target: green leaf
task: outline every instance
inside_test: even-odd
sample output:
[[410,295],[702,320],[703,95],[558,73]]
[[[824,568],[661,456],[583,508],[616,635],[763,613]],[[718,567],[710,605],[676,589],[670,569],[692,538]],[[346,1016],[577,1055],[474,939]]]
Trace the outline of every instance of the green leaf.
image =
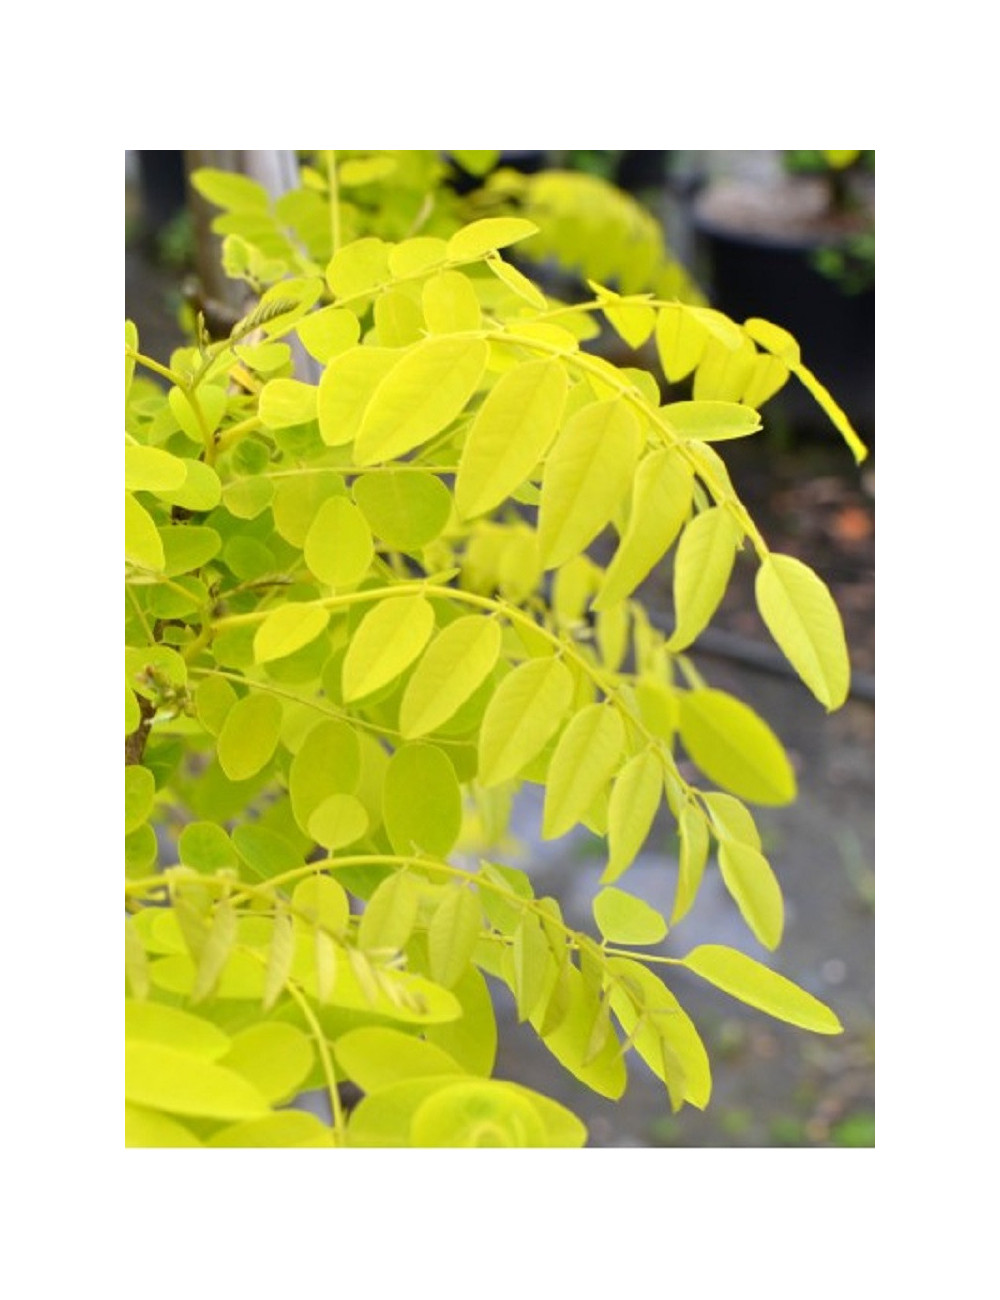
[[638,465],[627,527],[593,605],[598,612],[612,607],[631,593],[650,572],[673,543],[690,512],[694,482],[692,467],[674,449],[664,448],[647,455]]
[[497,1050],[497,1026],[491,995],[484,976],[475,967],[469,966],[450,991],[460,1005],[460,1014],[450,1021],[425,1025],[423,1032],[428,1041],[449,1054],[465,1071],[486,1076],[493,1071]]
[[143,506],[130,493],[125,494],[125,558],[127,562],[142,568],[154,571],[162,571],[165,561],[164,551],[159,532],[152,518]]
[[676,383],[683,379],[695,369],[702,358],[709,335],[705,325],[681,304],[662,306],[658,314],[655,335],[657,351],[665,376],[670,383]]
[[200,1147],[200,1143],[193,1133],[183,1125],[158,1111],[125,1104],[125,1148],[177,1148]]
[[500,151],[492,150],[463,150],[461,151],[451,151],[451,157],[467,172],[471,175],[479,177],[483,176],[496,166],[500,156]]
[[558,981],[565,988],[566,1009],[554,1028],[547,1032],[545,1022],[549,1009],[543,1001],[531,1016],[531,1023],[542,1036],[546,1047],[574,1076],[594,1091],[605,1097],[616,1099],[623,1095],[627,1082],[626,1067],[617,1037],[612,1032],[596,1057],[588,1059],[596,1007],[596,995],[589,991],[580,973],[569,963],[562,968]]
[[179,1008],[148,1001],[139,1002],[127,999],[125,1005],[125,1041],[139,1041],[155,1043],[207,1060],[218,1060],[226,1054],[231,1044],[231,1038],[214,1024]]
[[291,763],[288,776],[288,786],[292,810],[296,823],[307,835],[312,833],[309,828],[312,816],[329,797],[339,794],[356,795],[361,775],[361,755],[359,739],[353,727],[342,719],[329,719],[321,722],[310,730]]
[[336,298],[352,298],[361,296],[388,282],[390,278],[388,258],[389,247],[378,237],[363,237],[343,246],[336,251],[326,270],[326,280],[329,288]]
[[332,1147],[336,1145],[332,1130],[314,1115],[302,1111],[286,1110],[257,1120],[252,1120],[229,1126],[213,1134],[206,1144],[212,1148],[281,1148],[286,1149]]
[[231,840],[222,827],[212,822],[199,821],[190,823],[183,828],[178,839],[178,850],[181,863],[198,871],[211,874],[221,870],[238,868],[238,857]]
[[237,919],[235,910],[228,899],[222,899],[215,907],[213,916],[198,959],[197,977],[191,993],[192,1002],[198,1002],[206,998],[212,993],[233,950],[237,933]]
[[601,884],[609,884],[617,880],[631,864],[647,839],[661,801],[663,773],[661,761],[653,750],[647,750],[631,758],[617,776],[611,791],[608,814],[609,861],[601,877]]
[[460,1076],[466,1072],[448,1053],[433,1044],[396,1029],[372,1026],[352,1030],[338,1037],[334,1046],[335,1056],[341,1070],[366,1093],[373,1093],[407,1079],[427,1079],[436,1076]]
[[630,407],[623,400],[615,398],[592,403],[576,412],[565,425],[548,456],[542,482],[539,516],[539,541],[544,568],[556,568],[583,550],[611,519],[632,482],[641,442],[640,426]]
[[840,614],[826,585],[808,566],[791,556],[771,554],[762,563],[756,578],[756,603],[762,618],[774,639],[802,680],[828,711],[838,708],[846,699],[850,683],[850,664]]
[[753,434],[761,429],[762,423],[758,412],[751,407],[734,402],[711,400],[674,402],[663,407],[661,413],[681,438],[712,442],[736,439]]
[[502,644],[502,633],[498,621],[477,614],[457,619],[445,627],[428,646],[405,689],[400,706],[399,722],[401,734],[407,739],[433,732],[450,718],[491,673],[499,657]]
[[549,765],[542,831],[542,839],[553,839],[565,834],[584,816],[611,779],[620,761],[625,739],[624,725],[619,712],[607,703],[587,705],[571,719],[559,740]]
[[271,503],[275,494],[275,487],[272,479],[247,477],[230,481],[222,490],[222,499],[228,512],[238,518],[250,520],[259,516]]
[[816,1033],[833,1034],[842,1032],[842,1026],[834,1013],[821,1002],[788,979],[742,953],[720,945],[701,945],[682,958],[683,965],[710,983],[736,998],[780,1020]]
[[559,727],[572,701],[574,689],[573,678],[564,664],[557,658],[547,657],[528,661],[518,666],[501,682],[487,708],[481,726],[479,741],[479,780],[486,788],[514,777],[536,757]]
[[369,569],[374,553],[372,534],[364,514],[346,497],[334,496],[322,503],[305,538],[304,557],[311,572],[322,582],[336,588],[350,587],[359,583]]
[[227,404],[227,395],[221,387],[204,383],[198,390],[196,407],[189,395],[175,386],[168,391],[168,404],[176,422],[188,439],[201,447],[219,426]]
[[262,1009],[266,1012],[273,1007],[283,992],[292,970],[295,952],[295,939],[293,923],[288,913],[279,909],[275,915],[271,943],[269,948],[262,1000]]
[[291,1100],[308,1077],[314,1061],[314,1049],[311,1041],[301,1030],[291,1025],[277,1022],[267,1022],[252,1025],[234,1035],[231,1047],[221,1064],[249,1081],[269,1103],[278,1104]]
[[224,773],[232,781],[241,781],[253,776],[269,762],[278,744],[282,719],[282,706],[275,697],[264,693],[253,693],[236,702],[227,714],[217,741],[218,759]]
[[440,334],[478,330],[481,326],[481,310],[475,289],[468,277],[459,271],[443,270],[425,282],[422,293],[423,314],[428,328],[432,333]]
[[365,410],[355,442],[354,459],[358,465],[369,465],[399,457],[442,431],[459,415],[478,386],[490,354],[486,340],[473,338],[432,337],[408,349],[380,382]]
[[426,332],[425,320],[419,304],[406,289],[397,288],[381,293],[376,300],[373,313],[377,338],[380,345],[395,348],[406,347],[418,341]]
[[454,262],[464,262],[478,259],[491,251],[507,246],[538,233],[538,227],[532,222],[525,219],[513,217],[488,217],[473,222],[452,235],[448,242],[448,258]]
[[125,469],[125,486],[127,491],[149,491],[156,492],[180,487],[187,476],[187,466],[184,460],[156,447],[133,445],[126,445],[124,449]]
[[150,990],[149,969],[147,955],[135,921],[131,918],[127,918],[125,928],[125,970],[128,987],[133,997],[142,1000],[147,998]]
[[461,790],[451,762],[443,750],[422,741],[401,745],[392,756],[386,770],[383,795],[383,813],[385,829],[396,852],[402,855],[422,852],[438,858],[446,858],[458,839],[462,821]]
[[455,1082],[442,1086],[417,1107],[410,1125],[410,1144],[418,1148],[540,1148],[546,1146],[545,1127],[526,1093],[506,1083],[495,1080],[471,1080]]
[[611,943],[648,945],[658,943],[667,935],[667,925],[661,914],[644,901],[613,887],[608,887],[601,890],[594,899],[592,904],[595,921],[604,939]]
[[315,640],[327,627],[330,615],[328,610],[319,605],[290,602],[277,607],[269,612],[255,633],[253,643],[254,661],[259,664],[285,658]]
[[317,416],[318,390],[316,386],[288,378],[276,378],[266,383],[260,393],[258,413],[263,425],[270,429],[282,429],[307,423]]
[[781,805],[792,801],[796,795],[795,775],[781,742],[763,720],[747,705],[722,691],[709,689],[699,689],[680,693],[679,727],[681,739],[690,758],[710,780],[741,797],[764,805]]
[[307,352],[316,360],[325,365],[335,357],[353,347],[359,341],[361,330],[357,316],[347,308],[328,307],[319,311],[308,314],[297,324],[297,333]]
[[238,698],[232,686],[223,677],[208,677],[200,682],[194,693],[195,708],[198,718],[209,733],[215,737],[219,734],[229,711]]
[[482,911],[477,895],[466,887],[459,885],[447,889],[429,924],[427,938],[431,977],[444,987],[451,988],[459,981],[471,961],[483,925]]
[[710,837],[706,820],[697,807],[686,803],[680,813],[678,820],[680,842],[679,871],[674,904],[669,924],[674,927],[688,912],[698,892],[708,857],[710,845]]
[[773,950],[780,944],[784,922],[784,907],[779,883],[764,855],[749,845],[735,841],[722,841],[719,846],[718,855],[720,870],[727,889],[736,902],[741,914],[755,936],[766,949]]
[[222,485],[218,475],[212,467],[196,459],[186,458],[182,462],[186,470],[186,480],[177,488],[169,490],[161,490],[157,494],[165,503],[195,512],[206,512],[214,509],[220,502],[222,495]]
[[389,547],[407,552],[419,550],[437,537],[447,525],[451,509],[451,495],[441,480],[432,474],[415,470],[400,470],[396,472],[381,472],[362,475],[354,482],[354,497],[374,533]]
[[404,240],[392,246],[389,253],[389,265],[392,276],[397,279],[413,277],[444,264],[447,258],[447,242],[439,237],[429,236],[420,236]]
[[609,961],[609,969],[617,978],[610,995],[611,1007],[626,1033],[632,1037],[636,1050],[657,1077],[666,1083],[675,1110],[684,1100],[701,1109],[708,1105],[711,1093],[711,1070],[705,1047],[695,1027],[675,997],[656,975],[638,962],[625,958],[612,957]]
[[568,379],[564,366],[555,360],[537,360],[524,363],[503,374],[487,396],[472,424],[461,456],[456,483],[456,506],[460,515],[466,519],[486,512],[510,496],[528,477],[555,438],[568,395]]
[[685,528],[677,548],[673,582],[676,626],[666,645],[671,651],[679,651],[692,643],[708,624],[722,599],[729,581],[741,535],[739,528],[726,508],[716,506],[699,513]]
[[164,554],[163,571],[168,578],[199,569],[206,564],[220,551],[222,544],[220,536],[213,528],[187,524],[160,526],[159,532]]
[[868,455],[868,449],[858,436],[846,415],[826,388],[804,364],[797,364],[789,367],[814,398],[830,419],[851,450],[857,463],[862,463]]
[[263,185],[242,174],[211,168],[200,168],[190,173],[190,182],[197,192],[215,206],[231,211],[248,212],[268,212],[270,208],[270,197]]
[[125,766],[125,834],[129,833],[146,821],[152,808],[155,791],[155,779],[152,772],[147,768],[138,764],[131,764]]
[[299,881],[292,894],[292,907],[295,913],[294,920],[297,925],[308,927],[318,926],[335,934],[346,931],[350,918],[350,904],[345,890],[339,882],[329,876],[318,874]]
[[528,1020],[538,1007],[555,964],[546,935],[538,918],[526,910],[521,916],[513,935],[512,958],[513,987],[519,1023]]
[[330,446],[344,446],[356,438],[365,412],[378,385],[396,363],[401,353],[396,349],[367,346],[352,348],[334,357],[326,367],[319,382],[317,413],[320,432],[324,442]]
[[350,641],[343,665],[343,696],[346,703],[365,697],[399,676],[421,653],[433,632],[435,620],[433,605],[421,595],[386,598],[366,613]]
[[133,1040],[125,1044],[125,1094],[128,1101],[170,1113],[225,1120],[237,1120],[261,1117],[269,1112],[267,1101],[250,1082],[232,1070],[198,1056],[156,1043]]
[[359,925],[357,940],[358,947],[365,950],[387,949],[402,951],[416,924],[420,893],[420,887],[416,878],[404,870],[397,870],[377,887],[367,904]]
[[369,815],[363,803],[352,794],[336,793],[325,797],[311,814],[308,821],[308,834],[321,845],[331,851],[353,844],[369,830]]
[[497,278],[518,296],[540,311],[545,311],[548,305],[544,294],[521,272],[513,266],[503,261],[498,253],[489,253],[486,257],[486,263]]

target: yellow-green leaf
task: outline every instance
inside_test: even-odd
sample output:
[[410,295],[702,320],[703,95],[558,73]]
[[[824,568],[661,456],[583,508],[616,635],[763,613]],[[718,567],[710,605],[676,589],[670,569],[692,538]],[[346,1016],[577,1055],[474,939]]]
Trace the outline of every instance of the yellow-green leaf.
[[427,938],[431,977],[444,987],[451,988],[458,982],[470,963],[483,925],[482,910],[476,894],[465,886],[454,886],[448,889],[435,911],[429,925]]
[[540,311],[544,311],[548,305],[543,293],[519,270],[503,260],[498,253],[491,253],[486,255],[486,263],[499,280],[521,298]]
[[342,1071],[366,1093],[373,1093],[407,1078],[424,1079],[440,1075],[461,1075],[466,1072],[447,1052],[433,1044],[396,1029],[378,1026],[367,1026],[346,1032],[338,1037],[334,1046],[335,1057]]
[[741,535],[739,527],[726,508],[715,506],[700,513],[686,526],[677,547],[673,583],[676,626],[666,645],[673,651],[684,649],[693,642],[709,623],[724,595],[734,564]]
[[705,325],[679,304],[661,307],[658,314],[655,335],[658,355],[666,378],[672,383],[676,383],[691,373],[701,360],[709,334]]
[[548,455],[542,483],[539,517],[539,541],[545,569],[557,567],[583,550],[610,521],[632,482],[641,443],[640,424],[630,407],[620,399],[613,398],[591,403],[571,416]]
[[276,378],[265,384],[261,392],[259,402],[259,415],[262,422],[268,429],[280,429],[307,423],[316,417],[318,390],[316,386],[288,378]]
[[156,1043],[137,1040],[125,1044],[125,1093],[127,1101],[171,1113],[226,1120],[252,1119],[269,1113],[268,1103],[255,1086],[234,1071],[198,1056]]
[[662,414],[681,438],[713,442],[741,438],[757,432],[762,426],[760,416],[752,407],[729,401],[705,400],[701,401],[682,401],[669,404],[662,408]]
[[266,663],[289,656],[316,639],[325,629],[329,621],[329,611],[320,605],[291,602],[273,610],[266,616],[254,636],[253,649],[255,663]]
[[448,242],[448,258],[454,262],[464,262],[477,259],[490,252],[512,244],[539,232],[537,225],[525,219],[513,217],[488,217],[473,222],[452,235]]
[[369,827],[369,815],[364,805],[354,794],[336,793],[325,797],[309,816],[308,829],[310,836],[327,849],[332,851],[354,843],[366,833]]
[[130,493],[125,494],[125,557],[127,562],[142,568],[154,571],[161,571],[165,563],[164,551],[159,532],[152,518],[143,506]]
[[399,242],[391,247],[389,254],[389,267],[393,277],[401,279],[418,275],[423,272],[444,264],[447,258],[447,242],[439,237],[429,236],[419,236]]
[[354,497],[375,535],[389,547],[408,552],[418,550],[434,540],[446,528],[451,510],[451,495],[440,479],[424,470],[402,470],[365,474],[356,479],[353,490]]
[[431,333],[442,334],[480,329],[481,323],[481,310],[474,286],[466,275],[456,270],[443,270],[425,282],[422,292],[423,316]]
[[841,434],[859,464],[865,460],[868,454],[868,449],[857,434],[845,413],[826,388],[806,366],[800,363],[789,367],[814,398],[830,419],[834,426]]
[[663,917],[649,904],[614,887],[603,888],[595,897],[592,906],[595,921],[604,939],[610,943],[650,945],[659,943],[667,934],[667,924]]
[[446,428],[462,411],[479,384],[489,356],[488,344],[481,338],[431,337],[406,351],[378,385],[363,415],[355,444],[354,458],[357,464],[366,465],[395,458],[420,445]]
[[736,998],[778,1019],[815,1033],[834,1034],[842,1032],[842,1027],[836,1015],[820,1001],[785,977],[738,951],[719,945],[701,945],[682,958],[682,964],[705,980]]
[[397,349],[367,346],[353,347],[338,354],[327,365],[318,385],[317,413],[320,432],[324,442],[330,446],[346,445],[355,439],[366,409],[378,385],[396,363],[400,355]]
[[390,280],[388,256],[390,247],[377,237],[363,237],[343,246],[337,250],[326,269],[326,284],[337,299],[362,296]]
[[235,703],[227,714],[217,740],[217,752],[220,765],[230,781],[242,781],[257,774],[270,760],[278,744],[282,718],[281,704],[274,696],[258,692],[253,692]]
[[749,845],[732,840],[723,840],[719,846],[718,855],[720,870],[727,889],[735,901],[745,921],[763,946],[773,951],[780,943],[784,921],[783,899],[777,878],[763,854]]
[[291,973],[295,954],[295,940],[293,924],[290,915],[282,909],[275,914],[271,943],[269,948],[262,999],[262,1009],[266,1012],[272,1008],[284,990],[287,981]]
[[374,554],[372,534],[364,514],[347,497],[335,496],[326,500],[320,507],[307,533],[303,550],[306,563],[313,574],[322,582],[334,587],[349,587],[359,583],[368,570]]
[[327,307],[319,311],[308,314],[297,324],[297,332],[303,345],[311,356],[324,365],[356,344],[360,337],[360,324],[356,315],[347,308]]
[[554,960],[549,944],[538,918],[526,910],[521,916],[513,935],[511,970],[518,1018],[520,1022],[526,1021],[536,1009],[545,991]]
[[398,676],[417,658],[426,645],[434,629],[435,619],[433,606],[421,594],[383,600],[365,615],[350,641],[343,665],[342,679],[344,701],[349,702],[365,697]]
[[484,513],[504,500],[527,479],[554,439],[561,419],[568,391],[568,379],[564,366],[553,360],[528,361],[503,374],[488,395],[472,423],[461,457],[456,482],[456,507],[464,518]]
[[583,818],[610,781],[621,758],[625,737],[624,725],[619,712],[606,703],[587,705],[573,717],[560,738],[549,765],[544,809],[542,839],[556,838],[566,833]]
[[127,491],[153,491],[168,490],[179,487],[187,476],[187,466],[184,460],[159,448],[139,445],[126,445],[124,449],[125,469],[125,486]]
[[559,658],[547,657],[528,661],[518,666],[501,682],[488,706],[482,722],[479,743],[479,781],[488,787],[513,778],[536,757],[559,727],[573,697],[574,685],[572,675]]
[[425,321],[420,305],[407,289],[395,288],[382,293],[376,300],[373,313],[378,344],[391,348],[404,348],[416,342],[425,334]]
[[242,174],[211,168],[198,168],[190,174],[191,184],[200,195],[216,206],[230,211],[267,213],[270,207],[270,196],[262,184]]
[[690,464],[674,449],[664,448],[647,455],[638,466],[627,526],[594,604],[596,611],[609,609],[629,595],[650,572],[673,543],[690,512],[694,480]]
[[199,1148],[201,1144],[188,1128],[158,1111],[125,1104],[125,1148]]
[[710,845],[710,835],[705,817],[696,806],[685,804],[680,813],[678,820],[680,845],[678,878],[674,903],[669,924],[675,926],[688,912],[698,892],[707,861]]
[[125,767],[125,834],[129,833],[144,822],[151,811],[155,792],[155,777],[149,769],[138,764],[130,764]]
[[432,641],[415,669],[402,697],[399,716],[400,732],[408,739],[430,733],[449,719],[489,675],[499,658],[502,642],[502,633],[498,621],[478,615],[471,615],[449,623]]
[[796,794],[795,775],[781,742],[766,723],[746,704],[722,691],[709,689],[697,689],[680,694],[679,726],[681,738],[690,758],[710,780],[742,798],[765,805],[780,805],[792,801]]
[[364,950],[402,950],[410,936],[416,923],[421,888],[415,877],[403,870],[397,870],[380,884],[369,899],[360,922],[357,939],[358,947]]
[[294,818],[301,829],[308,834],[311,817],[324,801],[334,794],[356,794],[361,775],[361,751],[357,733],[347,721],[339,719],[326,719],[310,730],[293,758],[288,775],[288,788]]
[[385,829],[396,852],[400,854],[424,853],[444,859],[457,842],[462,820],[461,790],[452,763],[443,750],[422,741],[401,745],[390,759],[385,775],[383,795],[383,814]]
[[762,318],[752,317],[744,321],[743,327],[747,334],[770,353],[790,367],[799,364],[801,360],[800,348],[794,337],[786,330]]
[[139,1002],[128,999],[125,1004],[125,1041],[138,1040],[155,1043],[210,1060],[219,1060],[229,1050],[231,1043],[230,1037],[214,1024],[179,1008],[148,1001]]
[[850,663],[840,614],[826,585],[806,564],[790,556],[770,554],[762,563],[757,575],[755,592],[758,609],[772,636],[802,680],[828,711],[839,707],[846,699],[850,683]]
[[292,1025],[278,1022],[263,1022],[251,1025],[234,1035],[230,1049],[221,1064],[249,1081],[269,1103],[277,1104],[291,1100],[308,1076],[314,1061],[314,1049],[311,1041],[303,1031]]
[[336,1146],[333,1131],[319,1119],[310,1113],[294,1110],[284,1110],[261,1119],[247,1121],[229,1126],[213,1134],[206,1144],[212,1148],[330,1148]]
[[609,803],[608,820],[609,861],[601,877],[602,884],[609,884],[617,880],[624,873],[646,841],[661,800],[663,772],[660,760],[653,750],[647,750],[631,758],[614,780]]

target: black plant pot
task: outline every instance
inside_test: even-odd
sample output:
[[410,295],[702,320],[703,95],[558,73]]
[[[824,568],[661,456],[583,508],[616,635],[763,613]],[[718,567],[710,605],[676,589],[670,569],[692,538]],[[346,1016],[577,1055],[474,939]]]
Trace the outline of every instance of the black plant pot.
[[[739,322],[751,316],[762,317],[790,331],[800,343],[803,361],[831,393],[863,437],[870,442],[874,435],[875,289],[848,294],[814,265],[817,252],[833,241],[816,236],[771,236],[758,232],[744,232],[710,221],[695,210],[692,216],[697,261],[712,304]],[[794,378],[766,407],[767,418],[787,421],[787,433],[792,436],[829,435],[829,420]]]

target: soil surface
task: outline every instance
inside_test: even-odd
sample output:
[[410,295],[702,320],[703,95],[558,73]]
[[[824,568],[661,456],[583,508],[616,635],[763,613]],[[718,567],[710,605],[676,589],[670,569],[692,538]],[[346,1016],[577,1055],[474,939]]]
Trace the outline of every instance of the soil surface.
[[[765,847],[786,895],[786,937],[775,955],[756,944],[710,866],[695,907],[656,951],[679,956],[701,942],[729,943],[774,966],[831,1005],[846,1028],[840,1037],[819,1037],[777,1023],[682,973],[670,983],[705,1038],[715,1079],[713,1100],[704,1114],[688,1107],[673,1116],[663,1087],[638,1059],[631,1060],[630,1085],[622,1101],[609,1103],[578,1084],[516,1018],[505,990],[496,992],[502,1039],[497,1074],[524,1082],[564,1101],[586,1121],[592,1147],[651,1146],[712,1147],[853,1146],[874,1144],[874,458],[859,469],[832,429],[827,440],[801,437],[783,421],[772,430],[764,406],[765,433],[743,443],[720,444],[735,485],[772,549],[803,558],[827,581],[841,609],[855,674],[853,695],[839,712],[828,716],[783,664],[756,612],[753,595],[754,565],[742,556],[722,608],[690,656],[709,685],[728,690],[754,707],[782,739],[798,772],[799,797],[791,807],[758,812]],[[524,866],[534,876],[537,891],[559,896],[570,923],[593,929],[590,907],[603,864],[594,839],[584,832],[545,845],[536,839],[541,816],[536,787],[528,787],[515,815]],[[144,350],[164,358],[179,340],[175,319],[179,275],[156,264],[142,244],[126,248],[126,314],[136,321]],[[665,821],[655,827],[646,850],[621,883],[669,913],[676,876],[674,828]],[[651,578],[642,593],[658,625],[670,627],[669,571]]]

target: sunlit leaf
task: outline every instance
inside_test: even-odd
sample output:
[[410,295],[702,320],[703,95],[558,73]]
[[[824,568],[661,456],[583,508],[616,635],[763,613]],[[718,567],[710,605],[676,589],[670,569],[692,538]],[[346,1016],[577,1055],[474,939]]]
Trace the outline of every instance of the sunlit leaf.
[[383,812],[385,829],[394,848],[398,854],[425,853],[444,859],[454,846],[461,828],[462,814],[461,792],[453,765],[442,749],[423,742],[412,742],[400,746],[392,756],[386,769],[383,798]]
[[681,739],[691,759],[710,780],[741,797],[760,804],[779,805],[792,801],[796,794],[795,775],[781,742],[767,725],[749,706],[720,690],[699,689],[680,693],[679,721]]
[[399,719],[401,732],[407,739],[430,733],[449,719],[490,674],[500,654],[502,635],[499,622],[477,615],[456,619],[446,626],[429,645],[408,683],[401,702]]
[[615,778],[610,797],[608,819],[609,861],[600,879],[603,884],[613,883],[624,873],[646,841],[662,797],[662,763],[654,751],[647,750],[631,758]]
[[235,703],[227,714],[217,741],[218,761],[230,781],[245,780],[260,771],[272,757],[279,740],[282,715],[281,705],[275,697],[261,692],[254,692]]
[[566,833],[581,819],[610,780],[620,760],[625,738],[624,724],[618,711],[606,704],[592,704],[579,711],[569,722],[558,743],[549,766],[542,833],[544,839],[556,838]]
[[269,612],[258,628],[254,636],[253,646],[255,663],[265,663],[289,656],[316,639],[325,629],[329,621],[329,611],[320,605],[291,602],[278,606]]
[[686,526],[677,547],[673,583],[676,620],[675,628],[667,644],[671,650],[680,650],[691,644],[709,623],[723,597],[735,562],[736,550],[740,540],[740,529],[726,508],[715,506],[700,513]]
[[489,217],[472,222],[454,234],[448,241],[448,256],[452,261],[461,262],[478,259],[487,253],[510,245],[537,233],[539,228],[531,221],[514,217]]
[[762,618],[777,643],[803,681],[828,711],[838,708],[846,698],[850,683],[850,665],[840,614],[826,585],[807,565],[791,556],[771,554],[762,563],[756,578],[756,602]]
[[438,983],[449,989],[455,985],[469,965],[483,924],[482,911],[476,894],[468,888],[457,886],[448,889],[435,911],[428,928],[428,950],[431,976]]
[[559,727],[572,699],[574,679],[559,658],[529,660],[515,668],[499,685],[484,715],[479,736],[479,778],[484,786],[496,785],[517,775],[542,749]]
[[738,951],[719,945],[701,945],[690,952],[681,961],[687,968],[730,995],[778,1019],[816,1033],[833,1034],[842,1032],[842,1027],[836,1015],[820,1001],[785,977]]
[[156,1043],[137,1040],[125,1044],[125,1099],[142,1106],[165,1110],[171,1114],[187,1115],[226,1120],[250,1119],[268,1114],[268,1104],[257,1088],[239,1074],[200,1056]]
[[658,943],[667,935],[667,925],[660,913],[642,899],[636,898],[615,887],[608,887],[601,890],[593,900],[593,914],[599,930],[605,939],[611,943],[648,945]]
[[351,638],[343,666],[343,695],[346,703],[365,697],[398,676],[417,658],[426,645],[434,629],[435,617],[433,607],[425,597],[418,594],[383,600],[367,612]]

